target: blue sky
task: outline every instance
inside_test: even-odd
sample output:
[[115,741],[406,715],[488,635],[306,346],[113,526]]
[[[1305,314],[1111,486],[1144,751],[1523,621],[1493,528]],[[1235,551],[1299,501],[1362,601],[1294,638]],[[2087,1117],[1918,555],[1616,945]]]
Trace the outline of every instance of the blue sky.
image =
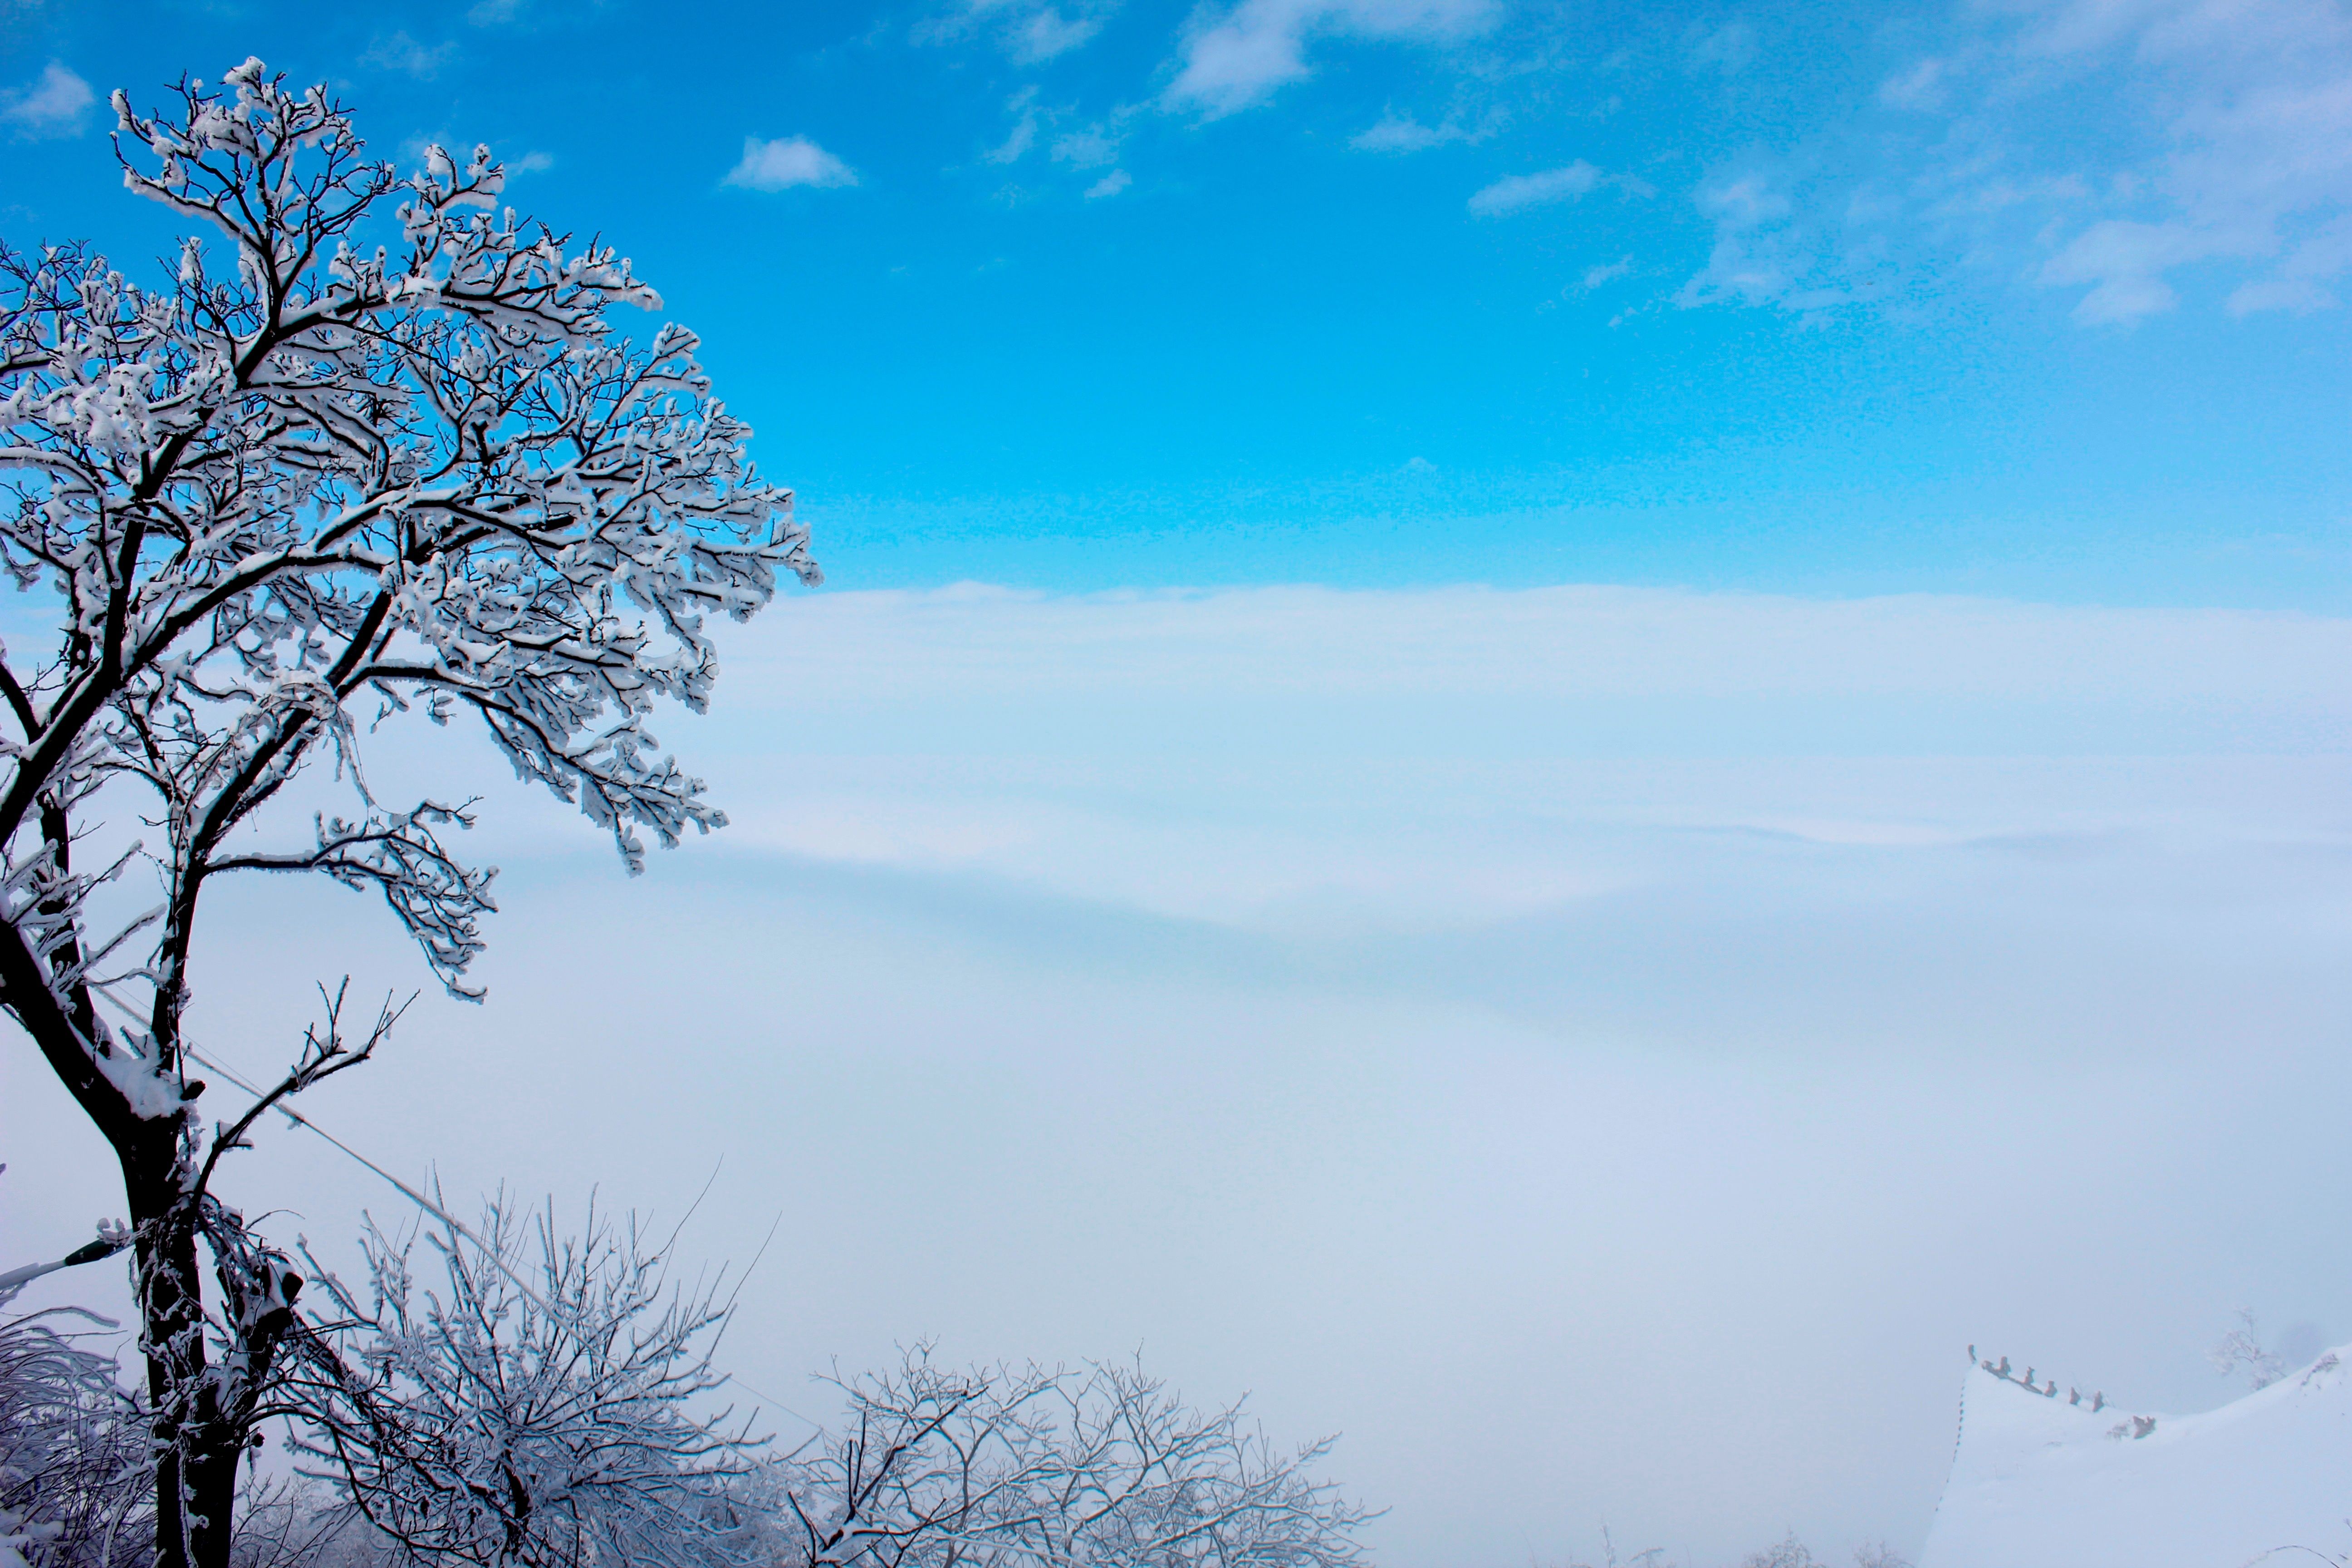
[[764,466],[798,487],[835,585],[921,586],[970,578],[1056,589],[1313,581],[1346,584],[1607,581],[1839,595],[1921,589],[2077,602],[2342,608],[2349,583],[2346,266],[2352,261],[2352,20],[2327,0],[1674,8],[1531,5],[1508,0],[1250,0],[1237,7],[950,0],[914,5],[728,5],[173,6],[49,0],[7,11],[0,233],[94,236],[124,258],[159,251],[164,230],[107,174],[103,92],[218,70],[247,53],[338,87],[380,148],[488,140],[509,163],[519,207],[616,240],[706,340],[722,393],[757,425]]
[[[505,868],[478,1009],[446,1001],[373,907],[327,886],[224,893],[198,951],[198,1038],[254,1076],[299,1037],[313,978],[426,994],[381,1059],[323,1088],[309,1113],[394,1170],[676,1215],[724,1162],[686,1246],[740,1260],[779,1225],[728,1353],[741,1376],[798,1401],[812,1368],[871,1366],[930,1335],[953,1357],[1148,1355],[1204,1401],[1245,1390],[1279,1439],[1344,1431],[1339,1470],[1377,1505],[1384,1561],[1469,1568],[1666,1545],[1678,1563],[1725,1563],[1796,1527],[1827,1562],[1870,1537],[1916,1551],[1948,1467],[1962,1346],[1974,1342],[2149,1411],[2226,1399],[2203,1353],[2242,1304],[2308,1345],[2352,1334],[2345,1193],[2352,712],[2352,18],[2340,0],[2046,0],[1891,7],[1552,8],[1507,0],[1246,0],[1238,7],[1024,0],[863,7],[0,4],[0,235],[96,237],[124,262],[171,248],[164,217],[121,193],[103,139],[103,93],[263,58],[341,91],[383,149],[491,142],[520,207],[616,241],[689,324],[767,470],[798,488],[829,583],[729,632],[712,713],[659,726],[734,820],[628,879],[573,811],[530,793],[472,732],[387,730],[370,773],[384,791],[486,795],[478,853]],[[0,1233],[55,1257],[111,1205],[109,1158],[27,1049],[0,1049]],[[236,1199],[326,1247],[397,1199],[329,1148],[285,1135],[236,1167]],[[39,603],[0,608],[11,646],[31,646]]]

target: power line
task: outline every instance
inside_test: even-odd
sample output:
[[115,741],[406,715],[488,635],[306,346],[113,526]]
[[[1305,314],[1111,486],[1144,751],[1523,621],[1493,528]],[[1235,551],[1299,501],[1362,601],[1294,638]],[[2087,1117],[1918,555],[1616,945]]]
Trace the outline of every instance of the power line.
[[[481,1237],[434,1201],[281,1100],[272,1108],[296,1125],[308,1130],[394,1188],[402,1194],[469,1242],[530,1300],[543,1311],[552,1311],[548,1303]],[[257,1100],[264,1092],[239,1075],[183,1042],[182,1053]],[[722,1377],[822,1435],[824,1426],[750,1384],[739,1375],[729,1371]],[[117,999],[100,989],[100,994],[136,1023],[136,1015]]]

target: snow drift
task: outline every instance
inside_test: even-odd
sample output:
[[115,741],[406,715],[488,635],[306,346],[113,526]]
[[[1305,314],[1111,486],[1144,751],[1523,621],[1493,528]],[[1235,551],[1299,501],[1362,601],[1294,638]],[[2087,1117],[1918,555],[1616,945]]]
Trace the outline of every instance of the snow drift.
[[2352,1346],[2323,1354],[2308,1367],[2217,1410],[2188,1416],[2137,1415],[2109,1404],[2095,1410],[2093,1394],[2028,1383],[2001,1363],[1973,1363],[1963,1385],[1960,1433],[1953,1468],[1918,1568],[2238,1568],[2264,1560],[2338,1562],[2352,1542]]

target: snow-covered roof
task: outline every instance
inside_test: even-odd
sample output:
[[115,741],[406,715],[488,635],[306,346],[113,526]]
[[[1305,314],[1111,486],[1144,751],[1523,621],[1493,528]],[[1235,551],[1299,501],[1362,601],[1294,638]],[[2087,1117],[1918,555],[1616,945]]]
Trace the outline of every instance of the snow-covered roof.
[[1952,1471],[1917,1568],[2242,1568],[2277,1552],[2279,1563],[2313,1561],[2298,1547],[2339,1562],[2352,1542],[2352,1345],[2322,1355],[2310,1366],[2217,1410],[2187,1416],[2138,1415],[2109,1404],[2095,1411],[2093,1393],[2059,1390],[2053,1380],[2030,1388],[2017,1374],[1973,1358],[1963,1387],[1961,1427]]

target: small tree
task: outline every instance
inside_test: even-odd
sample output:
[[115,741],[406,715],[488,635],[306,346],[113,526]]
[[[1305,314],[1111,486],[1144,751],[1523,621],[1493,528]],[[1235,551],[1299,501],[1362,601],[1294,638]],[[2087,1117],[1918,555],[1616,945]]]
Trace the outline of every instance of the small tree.
[[[124,1176],[152,1441],[156,1562],[218,1568],[227,1560],[236,1461],[248,1445],[302,1279],[207,1188],[261,1108],[205,1131],[185,1029],[191,946],[205,887],[230,872],[318,873],[381,895],[452,994],[467,996],[493,874],[456,854],[447,834],[471,825],[470,801],[382,801],[368,787],[354,704],[478,718],[518,773],[577,804],[638,869],[645,830],[665,844],[724,820],[645,728],[656,700],[702,707],[718,672],[705,617],[747,617],[772,599],[779,570],[818,581],[785,492],[760,480],[744,456],[749,431],[711,395],[690,331],[665,325],[640,346],[613,331],[614,306],[659,307],[625,258],[498,210],[503,172],[481,148],[462,166],[436,146],[408,179],[368,157],[343,107],[247,60],[215,87],[183,81],[165,110],[142,115],[113,95],[125,184],[196,226],[163,287],[143,288],[79,245],[0,252],[0,563],[55,616],[46,646],[1,649],[0,999],[113,1149]],[[330,757],[351,805],[310,820],[299,841],[247,848],[289,783]],[[389,1024],[348,1045],[330,1019],[263,1104],[366,1058]],[[84,862],[106,825],[138,815],[157,837]],[[152,870],[160,900],[141,913],[108,914],[126,879]],[[198,1247],[210,1251],[221,1289],[208,1310]]]
[[420,1234],[443,1262],[444,1284],[419,1286],[410,1268],[419,1233],[396,1240],[371,1225],[362,1241],[372,1281],[364,1297],[326,1275],[324,1289],[341,1316],[327,1335],[342,1354],[306,1354],[290,1374],[285,1399],[306,1473],[332,1485],[404,1562],[430,1568],[568,1568],[602,1562],[646,1568],[734,1568],[749,1561],[755,1536],[734,1508],[728,1485],[752,1471],[760,1440],[704,1401],[726,1381],[709,1363],[728,1312],[715,1287],[691,1297],[668,1288],[668,1247],[646,1247],[634,1218],[619,1227],[591,1214],[583,1237],[559,1237],[551,1208],[525,1226],[502,1198],[490,1200],[473,1232],[446,1225]]
[[2277,1381],[2287,1370],[2283,1358],[2263,1347],[2257,1317],[2251,1308],[2241,1308],[2236,1314],[2237,1323],[2209,1352],[2209,1361],[2222,1376],[2243,1377],[2251,1389],[2259,1390]]

